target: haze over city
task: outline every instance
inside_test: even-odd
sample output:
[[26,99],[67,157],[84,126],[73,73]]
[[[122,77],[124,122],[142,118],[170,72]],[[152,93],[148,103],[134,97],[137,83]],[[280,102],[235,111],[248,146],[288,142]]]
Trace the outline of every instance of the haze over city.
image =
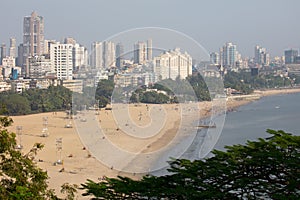
[[26,1],[18,0],[1,2],[1,20],[0,24],[2,28],[0,38],[0,42],[8,44],[10,37],[15,37],[18,44],[22,42],[23,22],[23,17],[30,15],[31,11],[35,11],[45,19],[45,39],[52,39],[61,40],[66,37],[73,37],[81,44],[87,47],[94,41],[101,41],[115,34],[129,29],[141,27],[161,27],[173,29],[189,35],[202,45],[208,52],[218,51],[220,47],[227,42],[232,42],[236,44],[239,51],[243,57],[254,57],[254,46],[259,45],[264,46],[269,52],[271,57],[283,55],[284,50],[291,48],[299,49],[299,27],[296,25],[300,15],[298,11],[300,2],[295,0],[281,1],[261,1],[257,0],[251,1],[215,1],[211,2],[207,1],[161,1],[157,0],[149,1],[94,1],[72,1],[68,0],[62,1],[55,0],[49,1],[38,1],[30,0]]

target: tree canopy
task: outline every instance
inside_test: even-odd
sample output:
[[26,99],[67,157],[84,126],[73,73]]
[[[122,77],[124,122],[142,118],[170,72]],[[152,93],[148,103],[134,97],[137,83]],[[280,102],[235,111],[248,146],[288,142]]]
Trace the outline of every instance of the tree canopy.
[[111,80],[100,80],[97,86],[95,97],[96,100],[99,101],[99,107],[101,108],[106,107],[107,104],[111,102],[111,99],[114,88],[114,82]]
[[1,179],[0,182],[0,199],[55,199],[56,197],[53,191],[48,188],[47,181],[48,177],[46,172],[39,168],[34,164],[33,159],[37,152],[39,150],[44,146],[39,143],[35,144],[31,150],[26,154],[22,154],[19,150],[15,148],[16,144],[15,134],[7,131],[6,127],[12,124],[12,120],[7,117],[0,117],[0,174]]
[[224,78],[224,85],[227,89],[229,87],[237,90],[245,94],[247,94],[252,93],[254,89],[278,88],[281,87],[288,87],[292,86],[292,79],[295,79],[295,83],[298,83],[298,77],[294,75],[290,75],[290,77],[285,77],[277,76],[273,74],[261,74],[256,76],[252,76],[250,72],[242,71],[238,72],[228,71]]
[[12,92],[4,92],[0,93],[0,102],[5,106],[7,110],[9,115],[20,115],[36,113],[58,111],[62,110],[69,109],[72,103],[72,92],[68,89],[62,86],[51,86],[47,89],[31,89],[25,90],[20,94]]
[[[13,123],[12,119],[6,116],[0,116],[0,199],[3,200],[43,200],[48,199],[61,200],[56,195],[53,190],[48,188],[48,177],[47,172],[39,168],[34,161],[37,152],[43,148],[43,144],[37,143],[32,147],[28,153],[22,153],[18,147],[17,149],[16,134],[7,130],[7,127]],[[64,199],[74,199],[77,186],[73,184],[64,183],[61,187],[61,192],[66,195]],[[0,115],[7,113],[7,112],[3,106],[0,110]]]
[[170,166],[169,170],[170,174],[158,177],[149,175],[145,176],[140,180],[133,180],[127,177],[107,178],[99,182],[89,180],[81,186],[85,191],[85,195],[91,195],[98,199],[300,199],[300,136],[294,136],[283,131],[266,130],[272,136],[266,140],[261,138],[257,141],[248,141],[246,145],[239,145],[227,146],[225,152],[216,150],[213,151],[214,156],[203,160],[199,160],[191,161],[183,159],[178,159],[170,161]]

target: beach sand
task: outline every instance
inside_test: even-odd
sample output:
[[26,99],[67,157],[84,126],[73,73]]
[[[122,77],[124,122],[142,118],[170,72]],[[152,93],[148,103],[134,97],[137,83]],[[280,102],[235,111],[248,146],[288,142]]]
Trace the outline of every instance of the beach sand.
[[[13,126],[9,127],[9,130],[16,133],[17,127],[22,127],[21,136],[17,135],[17,142],[22,144],[24,153],[28,152],[35,143],[43,143],[45,146],[38,154],[35,159],[38,166],[47,171],[49,178],[49,187],[54,190],[60,196],[60,186],[66,182],[79,185],[86,182],[87,178],[98,182],[103,176],[112,177],[119,175],[124,175],[133,178],[139,178],[142,174],[133,174],[123,173],[103,164],[90,154],[87,147],[84,146],[78,134],[73,120],[68,118],[67,112],[60,112],[54,113],[45,113],[22,116],[13,116]],[[154,136],[146,138],[136,138],[126,133],[120,125],[129,126],[126,121],[115,123],[115,117],[110,110],[102,110],[97,117],[102,129],[106,130],[105,137],[118,146],[126,151],[148,153],[154,152],[167,145],[175,136],[175,134],[180,127],[183,118],[191,121],[196,119],[209,117],[212,111],[212,102],[199,102],[200,113],[193,115],[183,116],[177,104],[156,105],[134,104],[129,104],[129,113],[132,121],[140,126],[145,127],[151,123],[151,118],[150,111],[156,109],[161,109],[165,112],[163,126]],[[300,89],[291,89],[287,90],[254,91],[261,96],[265,96],[288,93],[300,92]],[[229,111],[253,101],[248,99],[241,99],[237,100],[228,100],[226,106]],[[45,122],[47,122],[47,127],[49,135],[46,137],[42,137],[42,130],[46,127]],[[60,152],[57,145],[60,138],[62,143]],[[81,196],[82,190],[78,194],[78,199],[88,199]],[[64,127],[71,122],[72,128]],[[59,160],[63,162],[60,164],[54,164]]]

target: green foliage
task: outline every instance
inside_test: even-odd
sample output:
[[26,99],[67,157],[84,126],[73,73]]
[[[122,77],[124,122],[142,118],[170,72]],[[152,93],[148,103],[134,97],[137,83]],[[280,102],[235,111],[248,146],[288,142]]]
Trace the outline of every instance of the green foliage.
[[238,145],[228,146],[226,152],[214,150],[214,156],[203,160],[199,160],[191,161],[183,159],[177,159],[170,162],[169,175],[159,177],[151,176],[145,176],[140,180],[136,181],[126,177],[108,178],[97,183],[89,180],[81,186],[85,191],[84,195],[92,195],[98,199],[300,199],[300,136],[294,136],[283,131],[266,130],[273,136],[267,139],[260,139],[257,141],[248,141],[246,145]]
[[300,76],[298,75],[293,74],[289,74],[290,79],[291,79],[293,84],[300,84]]
[[[40,143],[36,143],[29,151],[27,154],[22,153],[20,150],[16,149],[16,137],[15,133],[12,133],[7,130],[6,127],[10,126],[13,122],[12,118],[0,116],[0,187],[0,199],[7,200],[31,200],[35,199],[40,200],[50,199],[59,200],[59,198],[55,195],[54,191],[48,188],[48,177],[47,173],[41,169],[34,163],[34,159],[38,152],[40,150],[45,146]],[[65,199],[69,200],[74,199],[77,191],[77,185],[73,185],[66,183],[61,186],[61,192],[67,195]],[[0,115],[3,113],[4,109],[0,111]]]
[[41,89],[33,89],[25,90],[22,94],[7,92],[0,93],[0,100],[7,110],[7,114],[12,115],[20,115],[36,113],[45,112],[49,112],[62,110],[70,108],[72,101],[72,92],[68,89],[62,86],[50,86],[47,90]]
[[[185,80],[177,78],[177,80],[167,79],[160,81],[149,87],[149,89],[155,89],[159,91],[165,91],[166,95],[162,93],[153,91],[147,91],[146,93],[146,88],[140,88],[135,91],[130,98],[130,102],[134,103],[138,102],[147,103],[174,103],[190,101],[204,101],[211,100],[210,93],[203,78],[200,74],[195,74],[197,75],[190,76]],[[223,86],[222,88],[221,90],[223,90]]]
[[111,80],[100,80],[99,82],[96,90],[95,99],[99,101],[99,106],[100,108],[107,107],[105,106],[111,102],[111,100],[112,95],[114,88],[114,82]]
[[[291,79],[287,77],[283,77],[272,75],[274,74],[265,75],[251,76],[251,73],[249,72],[242,71],[238,73],[236,72],[230,71],[225,75],[224,80],[224,84],[226,88],[232,88],[237,90],[245,94],[247,94],[252,93],[254,89],[278,88],[283,87],[288,87],[292,85]],[[296,81],[296,77],[292,76]]]
[[66,194],[66,198],[64,199],[68,200],[72,200],[75,199],[75,195],[77,191],[78,187],[76,184],[70,185],[72,184],[66,183],[64,183],[61,187],[61,193]]
[[143,103],[148,103],[161,104],[168,103],[169,101],[169,97],[161,93],[160,93],[153,91],[148,91],[150,92],[146,92],[142,93],[141,98],[140,96],[140,101]]
[[41,149],[44,146],[40,144],[35,144],[31,150],[27,154],[23,155],[19,150],[15,149],[16,145],[15,133],[10,133],[4,128],[12,124],[12,120],[7,117],[0,117],[1,126],[0,131],[0,174],[1,178],[0,183],[0,199],[54,199],[56,198],[52,190],[48,190],[47,180],[48,178],[47,173],[36,166],[33,161],[35,154],[36,156],[37,151]]
[[196,74],[188,77],[187,80],[192,87],[199,102],[200,101],[209,101],[211,100],[210,93],[208,89],[207,85],[205,81],[200,73],[198,73]]
[[26,114],[30,112],[30,107],[28,99],[18,94],[14,93],[0,93],[0,101],[2,102],[2,106],[5,106],[7,109],[7,114],[9,114],[11,115],[16,113],[20,115],[22,115]]
[[255,77],[251,77],[251,74],[247,72],[243,73],[242,72],[238,73],[236,72],[230,71],[225,75],[224,80],[224,84],[225,88],[231,88],[241,92],[244,94],[249,94],[253,92],[253,86],[251,85],[252,79]]

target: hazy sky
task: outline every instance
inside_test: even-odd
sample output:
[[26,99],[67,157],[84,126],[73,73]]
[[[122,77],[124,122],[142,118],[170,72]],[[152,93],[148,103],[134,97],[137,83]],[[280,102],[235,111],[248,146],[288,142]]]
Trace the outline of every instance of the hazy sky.
[[225,42],[230,41],[238,45],[237,47],[242,56],[249,56],[253,57],[254,46],[257,44],[267,48],[272,57],[276,55],[283,55],[284,48],[300,48],[300,28],[299,24],[300,16],[300,0],[212,0],[208,1],[194,0],[107,0],[87,0],[83,1],[71,0],[1,0],[0,7],[0,28],[1,26],[0,42],[8,45],[9,37],[13,36],[17,38],[17,43],[21,43],[23,17],[31,14],[32,11],[36,11],[39,15],[44,16],[45,22],[45,38],[60,40],[65,37],[72,36],[80,43],[88,47],[94,41],[101,41],[114,34],[129,29],[141,27],[161,27],[173,29],[184,33],[193,38],[209,51],[217,51]]

